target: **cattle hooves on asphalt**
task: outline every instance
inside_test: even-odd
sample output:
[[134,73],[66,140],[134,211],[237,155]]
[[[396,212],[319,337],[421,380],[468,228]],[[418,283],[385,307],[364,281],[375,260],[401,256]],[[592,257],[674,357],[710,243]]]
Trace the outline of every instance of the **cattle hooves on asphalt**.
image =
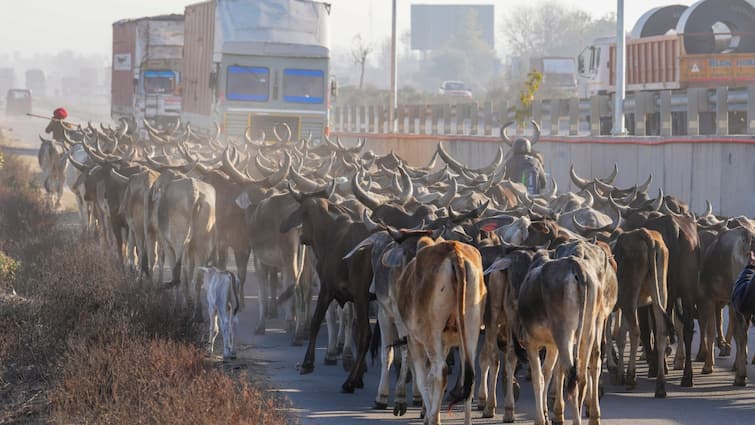
[[480,411],[484,410],[486,402],[486,400],[481,398],[479,398],[477,404],[477,410]]
[[706,367],[704,366],[701,372],[701,374],[706,375],[714,373],[712,367]]
[[260,325],[255,328],[255,334],[258,335],[265,335],[266,333],[266,329],[264,325]]
[[355,393],[355,389],[353,385],[349,383],[344,383],[342,386],[342,393],[351,394]]
[[376,401],[373,406],[373,409],[376,410],[386,410],[388,406],[388,404],[386,403],[378,402]]
[[354,361],[353,357],[348,356],[344,356],[342,365],[344,370],[348,372],[353,367]]
[[665,398],[668,396],[664,387],[657,387],[655,391],[655,393],[654,397],[657,398]]
[[514,382],[513,388],[514,392],[514,397],[515,401],[518,401],[520,396],[520,392],[521,390],[520,385],[518,382]]
[[407,408],[407,404],[405,403],[396,403],[395,407],[393,412],[394,416],[403,416],[406,414]]
[[308,364],[302,364],[299,369],[300,376],[301,375],[303,375],[312,373],[314,370],[314,365]]
[[738,386],[743,387],[746,385],[746,377],[744,376],[737,376],[735,377],[734,386]]
[[412,405],[414,406],[412,407],[422,407],[423,404],[421,399],[413,399]]
[[684,374],[686,375],[682,377],[681,384],[679,384],[683,387],[687,387],[689,388],[693,387],[693,379],[691,374],[689,375]]
[[727,344],[723,344],[720,349],[718,356],[721,357],[729,357],[731,354],[731,345]]
[[324,364],[328,366],[334,366],[338,364],[337,358],[330,358],[326,357],[324,361]]

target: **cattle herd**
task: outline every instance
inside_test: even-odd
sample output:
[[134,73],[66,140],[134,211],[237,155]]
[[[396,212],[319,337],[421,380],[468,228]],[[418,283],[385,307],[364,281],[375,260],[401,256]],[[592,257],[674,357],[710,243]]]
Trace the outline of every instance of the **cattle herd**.
[[[51,204],[58,204],[65,182],[77,198],[84,236],[102,238],[127,269],[162,286],[176,286],[176,296],[193,305],[199,318],[202,281],[212,293],[210,311],[243,309],[244,285],[250,265],[261,276],[257,333],[265,333],[265,320],[282,308],[294,345],[309,343],[299,372],[313,373],[317,334],[325,320],[329,336],[325,364],[333,364],[341,353],[349,372],[341,390],[349,393],[363,387],[367,353],[379,351],[382,371],[374,407],[388,408],[391,365],[398,367],[393,414],[404,415],[407,410],[407,381],[413,381],[414,403],[421,403],[425,424],[439,424],[452,353],[458,353],[459,377],[448,398],[465,405],[465,423],[470,424],[474,384],[478,381],[477,403],[485,418],[495,416],[500,359],[504,357],[504,422],[513,422],[517,392],[517,363],[528,363],[535,394],[535,424],[564,423],[565,402],[577,424],[585,413],[591,423],[599,423],[602,362],[616,381],[634,387],[640,342],[656,385],[655,397],[665,398],[668,346],[677,344],[672,368],[684,370],[681,386],[693,386],[692,345],[695,318],[702,332],[697,353],[705,374],[712,373],[715,348],[730,356],[732,335],[736,342],[735,385],[746,384],[748,318],[730,312],[727,331],[723,330],[722,309],[729,302],[732,285],[753,247],[754,222],[747,218],[713,216],[711,206],[700,216],[674,196],[647,193],[652,179],[625,189],[614,186],[618,168],[605,178],[585,179],[570,171],[577,192],[559,193],[554,180],[550,192],[532,196],[522,184],[506,179],[505,136],[491,165],[473,170],[453,158],[440,143],[428,166],[415,168],[393,153],[382,156],[364,150],[364,140],[353,148],[329,141],[293,140],[286,126],[276,129],[276,143],[253,140],[221,140],[218,133],[198,136],[185,124],[163,132],[149,127],[149,138],[136,138],[123,122],[117,128],[90,125],[66,132],[63,140],[43,140],[38,156]],[[225,357],[234,357],[232,319],[221,313]],[[224,272],[232,251],[238,277]],[[377,303],[377,325],[370,329],[371,300]],[[171,281],[160,281],[166,261]],[[626,339],[630,342],[627,368],[624,355]],[[314,312],[308,307],[319,286]],[[211,343],[219,331],[211,326]]]

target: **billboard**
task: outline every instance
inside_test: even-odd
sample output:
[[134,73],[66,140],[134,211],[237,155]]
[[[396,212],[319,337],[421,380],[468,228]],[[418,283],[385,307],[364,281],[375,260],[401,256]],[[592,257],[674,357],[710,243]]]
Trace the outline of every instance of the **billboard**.
[[429,5],[413,4],[411,8],[411,48],[415,50],[433,50],[443,48],[455,35],[465,33],[470,15],[476,16],[477,26],[483,39],[490,47],[494,49],[494,5]]

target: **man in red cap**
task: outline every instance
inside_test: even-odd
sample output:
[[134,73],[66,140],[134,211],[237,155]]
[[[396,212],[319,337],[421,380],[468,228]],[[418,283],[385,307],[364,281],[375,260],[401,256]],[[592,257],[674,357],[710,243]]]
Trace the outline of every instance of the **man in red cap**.
[[70,130],[74,127],[69,123],[64,121],[68,116],[67,112],[62,106],[54,110],[52,119],[48,125],[45,130],[46,133],[52,133],[54,140],[63,142],[64,138],[64,130]]

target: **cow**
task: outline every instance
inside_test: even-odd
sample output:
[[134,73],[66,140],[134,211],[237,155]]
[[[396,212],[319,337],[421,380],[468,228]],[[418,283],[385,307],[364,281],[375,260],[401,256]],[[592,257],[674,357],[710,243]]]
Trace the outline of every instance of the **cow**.
[[338,208],[332,208],[328,200],[335,190],[335,180],[329,189],[311,194],[301,194],[289,186],[289,191],[298,204],[298,208],[285,219],[279,228],[283,234],[298,226],[302,226],[300,243],[310,246],[317,259],[317,272],[321,284],[317,304],[311,320],[309,340],[304,360],[300,368],[301,375],[311,373],[314,369],[314,356],[315,346],[320,327],[330,303],[335,299],[341,305],[350,301],[354,303],[356,323],[357,357],[342,388],[344,393],[353,393],[355,389],[363,387],[363,375],[365,371],[365,359],[369,346],[371,332],[368,317],[370,296],[369,287],[372,277],[372,270],[368,251],[357,253],[347,261],[341,258],[369,235],[363,223],[354,222],[350,217],[338,213]]
[[[390,291],[390,295],[396,304],[400,319],[397,323],[399,337],[406,337],[416,381],[424,403],[424,424],[440,424],[440,409],[447,381],[447,368],[446,359],[452,347],[460,347],[462,391],[459,398],[451,402],[465,401],[465,424],[471,424],[471,404],[474,379],[477,344],[483,319],[486,290],[483,279],[482,261],[479,251],[470,245],[454,241],[436,241],[429,237],[421,237],[416,244],[416,256],[408,263]],[[383,263],[393,267],[401,266],[406,259],[407,250],[401,244],[387,251],[383,257]]]
[[617,307],[621,310],[621,330],[617,341],[618,351],[618,362],[617,377],[621,383],[624,374],[623,357],[627,330],[629,330],[630,342],[629,363],[625,384],[632,389],[636,384],[636,355],[640,333],[638,318],[638,308],[647,305],[651,306],[655,324],[655,346],[651,351],[649,338],[642,341],[648,360],[651,364],[650,370],[656,369],[656,381],[655,398],[662,398],[666,397],[665,382],[665,348],[667,332],[674,328],[665,310],[668,301],[667,286],[667,277],[669,254],[662,237],[658,232],[643,228],[623,233],[617,238],[613,249],[617,265],[618,291]]
[[65,181],[66,176],[65,172],[68,161],[68,157],[66,153],[66,149],[63,143],[58,141],[44,139],[40,136],[42,143],[38,152],[38,161],[41,169],[44,182],[44,187],[47,194],[47,202],[50,207],[59,208],[61,204]]
[[[709,374],[713,372],[713,348],[716,332],[716,322],[715,317],[717,305],[728,303],[731,299],[731,294],[738,275],[748,262],[753,243],[753,234],[748,228],[739,227],[721,231],[716,239],[710,247],[703,261],[700,277],[700,284],[703,294],[698,303],[698,309],[700,313],[700,325],[707,344],[705,352],[705,361],[702,373]],[[746,385],[747,371],[747,322],[735,316],[734,325],[734,336],[737,348],[735,360],[735,378],[734,385],[741,386]]]
[[[128,228],[127,255],[129,261],[139,273],[151,278],[151,271],[149,267],[149,258],[154,258],[154,244],[150,247],[146,244],[145,236],[147,232],[145,218],[145,196],[158,176],[154,171],[147,170],[131,175],[123,192],[119,207],[119,213],[125,217]],[[139,261],[134,256],[134,250]]]
[[220,330],[223,335],[223,360],[231,360],[236,358],[235,337],[238,320],[237,314],[240,306],[239,293],[239,281],[234,273],[217,269],[213,267],[198,267],[194,277],[202,287],[206,288],[207,292],[208,315],[210,324],[208,345],[207,350],[211,356],[214,351],[214,344]]

